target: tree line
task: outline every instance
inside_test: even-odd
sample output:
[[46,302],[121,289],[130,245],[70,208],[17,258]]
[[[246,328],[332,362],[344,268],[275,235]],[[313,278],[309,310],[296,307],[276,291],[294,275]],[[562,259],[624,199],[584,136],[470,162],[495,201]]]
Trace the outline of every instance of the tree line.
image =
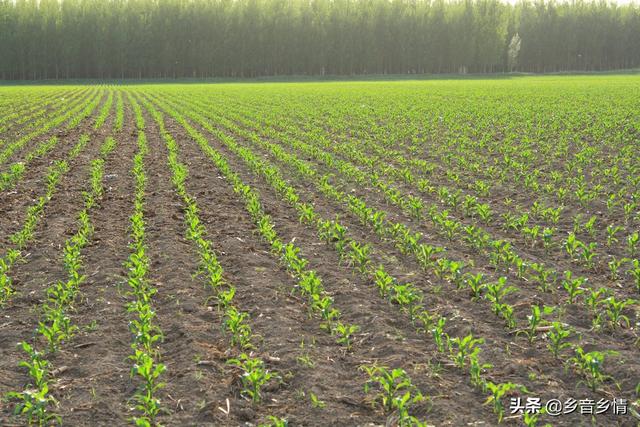
[[494,0],[86,0],[0,0],[0,78],[5,79],[245,77],[288,75],[328,75],[426,73],[453,73],[593,71],[634,68],[640,66],[640,7],[633,5],[619,6],[604,2],[523,2],[511,5]]

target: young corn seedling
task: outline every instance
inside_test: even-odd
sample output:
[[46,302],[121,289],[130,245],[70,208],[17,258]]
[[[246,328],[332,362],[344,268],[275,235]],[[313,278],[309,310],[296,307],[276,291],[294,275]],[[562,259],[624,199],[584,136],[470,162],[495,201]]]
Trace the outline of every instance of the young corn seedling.
[[268,421],[268,423],[264,424],[259,424],[259,427],[287,427],[289,426],[288,421],[284,418],[277,417],[272,415],[271,415],[267,417]]
[[486,288],[486,284],[484,282],[484,274],[480,273],[475,274],[467,273],[465,275],[465,283],[468,287],[471,293],[472,298],[475,302],[482,297],[483,292]]
[[243,386],[242,393],[248,396],[255,403],[259,402],[262,398],[260,391],[263,386],[272,379],[278,378],[277,374],[269,372],[264,366],[264,362],[260,359],[252,357],[242,352],[238,358],[231,359],[226,362],[229,364],[235,366],[241,369],[242,373],[241,379]]
[[448,272],[446,272],[445,278],[451,282],[451,283],[455,284],[458,289],[461,289],[464,284],[463,277],[463,270],[465,266],[464,262],[450,261],[448,264]]
[[621,231],[624,228],[621,226],[608,225],[606,230],[607,232],[607,246],[610,247],[614,244],[618,242],[618,238],[616,236],[617,233]]
[[134,338],[132,346],[134,350],[138,348],[144,349],[144,351],[150,354],[154,353],[154,343],[162,341],[163,336],[159,328],[152,323],[156,316],[148,302],[141,300],[137,300],[129,303],[127,308],[128,312],[137,314],[137,318],[132,319],[129,323],[129,328]]
[[407,205],[409,210],[414,217],[418,220],[422,219],[422,216],[424,207],[424,203],[420,198],[410,195],[407,199]]
[[427,310],[422,310],[417,314],[416,318],[422,326],[418,327],[418,331],[424,333],[428,333],[434,328],[435,322],[434,315],[430,314]]
[[310,397],[311,403],[314,408],[322,409],[326,407],[326,403],[318,398],[319,397],[312,392],[310,392]]
[[556,321],[551,323],[551,330],[547,334],[547,338],[549,339],[549,343],[547,346],[553,355],[557,358],[562,350],[566,348],[570,347],[571,343],[565,342],[572,332],[561,323]]
[[313,295],[320,295],[323,289],[322,282],[315,272],[316,271],[310,270],[312,271],[304,271],[298,281],[298,286],[302,295],[308,295],[311,305],[313,302]]
[[[538,413],[530,413],[525,411],[522,415],[522,420],[523,424],[527,427],[537,427],[538,425],[539,419],[541,415],[546,413],[546,409],[542,407]],[[545,425],[548,426],[550,425]]]
[[499,314],[505,321],[505,326],[510,329],[515,328],[517,324],[515,316],[514,307],[508,304],[504,303],[499,305]]
[[601,352],[597,351],[589,352],[585,352],[579,345],[575,349],[575,356],[570,358],[567,362],[574,366],[576,369],[585,379],[584,383],[594,392],[596,392],[598,387],[605,381],[609,379],[614,379],[610,375],[606,375],[603,370],[605,360],[607,355],[613,355],[618,354],[613,351]]
[[523,259],[519,258],[517,258],[514,263],[514,266],[516,271],[516,275],[518,279],[523,280],[528,267],[528,265]]
[[586,283],[587,279],[583,277],[572,279],[572,271],[565,271],[564,278],[562,282],[562,287],[567,291],[569,298],[568,300],[569,304],[573,304],[578,296],[584,293],[583,285]]
[[370,212],[366,205],[366,203],[360,199],[356,197],[349,195],[348,198],[348,203],[350,210],[356,214],[362,224],[365,225],[369,217]]
[[380,404],[383,410],[387,415],[397,410],[399,421],[399,425],[404,426],[414,425],[417,420],[413,417],[409,416],[409,410],[412,405],[426,399],[412,382],[406,371],[400,368],[390,369],[384,366],[373,366],[362,366],[361,369],[365,371],[369,377],[368,381],[365,383],[364,390],[368,395],[373,389],[377,390],[372,399],[372,405]]
[[449,241],[453,241],[454,239],[457,235],[461,226],[461,224],[455,220],[451,220],[447,219],[442,224],[442,226],[444,230],[446,236]]
[[461,204],[461,197],[462,193],[460,189],[459,189],[454,192],[450,192],[447,197],[446,204],[451,207],[456,211],[458,211]]
[[606,202],[607,208],[608,213],[611,214],[613,211],[615,207],[619,205],[619,201],[615,199],[617,198],[616,194],[610,194],[608,197]]
[[78,328],[77,326],[71,324],[71,319],[64,313],[62,309],[50,309],[47,312],[45,321],[39,321],[37,331],[47,340],[50,353],[55,353],[57,350],[61,342],[71,339],[74,333]]
[[450,339],[448,342],[450,354],[454,364],[460,368],[464,368],[466,362],[470,355],[478,350],[477,345],[484,343],[484,339],[480,338],[474,338],[471,333],[463,338],[458,337]]
[[508,271],[511,264],[512,264],[515,255],[511,248],[511,244],[503,240],[492,241],[492,250],[489,254],[490,259],[490,263],[496,268],[502,268]]
[[592,242],[588,244],[581,243],[583,244],[580,247],[581,251],[580,252],[580,258],[582,261],[583,265],[590,269],[594,269],[594,259],[597,255],[595,249],[596,251],[597,244],[596,242]]
[[608,262],[609,272],[610,270],[610,276],[609,276],[612,281],[618,280],[619,276],[620,278],[619,272],[622,265],[631,260],[624,258],[618,259],[614,257],[613,259]]
[[381,235],[385,235],[385,227],[386,213],[380,211],[376,211],[372,213],[368,219],[368,221],[371,225],[376,233],[376,234]]
[[532,269],[531,279],[537,282],[538,288],[542,292],[549,292],[552,290],[552,286],[555,281],[555,273],[553,270],[547,269],[543,264],[535,263],[530,264],[531,271]]
[[529,221],[529,215],[526,213],[521,213],[520,216],[515,219],[514,224],[515,230],[521,230],[525,227],[526,227]]
[[564,246],[567,253],[572,260],[576,258],[578,254],[578,250],[580,249],[583,244],[580,240],[577,239],[575,233],[570,233],[565,241]]
[[490,224],[492,220],[493,214],[488,204],[478,204],[477,206],[476,204],[475,212],[485,224]]
[[464,227],[465,234],[463,238],[465,242],[469,243],[472,247],[478,250],[485,248],[489,245],[490,238],[488,234],[474,225]]
[[248,349],[252,348],[251,340],[252,336],[251,326],[246,322],[249,317],[249,313],[238,311],[234,306],[228,306],[225,312],[223,324],[226,329],[231,333],[231,345],[237,345],[242,349]]
[[218,304],[218,310],[223,311],[230,307],[233,300],[235,296],[236,290],[235,286],[230,285],[227,290],[221,291],[217,294]]
[[523,330],[518,332],[518,334],[525,333],[530,343],[533,343],[537,335],[538,329],[539,327],[544,326],[546,322],[543,318],[544,315],[550,315],[554,311],[554,307],[543,306],[542,309],[536,305],[531,305],[531,314],[527,316],[528,324],[527,328]]
[[478,203],[478,199],[474,196],[468,195],[466,195],[462,203],[463,211],[465,215],[470,216],[475,215],[476,211],[476,207]]
[[535,225],[531,227],[524,226],[526,227],[523,227],[521,233],[524,235],[525,239],[529,240],[531,243],[532,247],[535,246],[539,236],[540,236],[540,227],[537,225]]
[[415,253],[419,263],[423,269],[427,270],[433,267],[435,263],[437,253],[443,252],[443,249],[431,246],[432,245],[419,244]]
[[549,221],[553,224],[558,224],[559,220],[564,207],[561,206],[555,209],[551,208],[547,208],[543,213],[543,218]]
[[318,221],[318,233],[320,238],[325,241],[333,244],[338,253],[342,256],[345,254],[345,250],[348,244],[346,237],[346,233],[347,229],[336,221],[331,221]]
[[589,202],[590,198],[589,194],[588,194],[584,188],[580,187],[574,193],[579,201],[580,205],[584,208],[586,208]]
[[548,253],[553,244],[553,237],[555,233],[556,229],[554,228],[549,228],[545,227],[542,233],[542,237],[543,245],[544,248],[546,253]]
[[610,292],[608,288],[601,287],[597,289],[588,289],[585,299],[585,303],[589,308],[592,313],[596,313],[599,305],[603,303],[604,299],[608,296]]
[[506,383],[500,383],[496,384],[490,381],[486,381],[486,386],[489,392],[491,393],[485,402],[485,404],[493,404],[494,413],[498,416],[498,423],[501,423],[503,419],[505,410],[502,400],[508,393],[517,390],[528,394],[528,390],[524,386],[510,382]]
[[322,296],[318,294],[314,294],[312,297],[312,302],[311,306],[313,310],[319,313],[323,322],[321,328],[328,331],[331,331],[333,323],[338,320],[340,316],[340,312],[333,307],[333,299],[329,296]]
[[284,246],[284,250],[282,254],[282,259],[285,265],[298,277],[300,276],[305,269],[308,262],[307,260],[298,256],[300,249],[292,243],[289,243]]
[[484,181],[480,180],[476,180],[474,184],[475,189],[481,196],[485,197],[489,196],[490,192],[491,186],[490,184]]
[[493,306],[493,310],[496,315],[500,314],[504,299],[508,294],[519,291],[518,289],[512,286],[507,286],[507,277],[500,277],[496,283],[491,283],[486,285],[486,291],[487,289],[486,298],[491,301]]
[[627,236],[626,240],[628,252],[629,256],[632,258],[637,254],[639,242],[640,242],[640,234],[639,232],[635,232]]
[[476,348],[469,355],[469,373],[471,380],[471,384],[485,394],[487,388],[486,381],[483,377],[483,375],[494,366],[488,363],[484,363],[480,362],[479,358],[480,348]]
[[395,284],[394,278],[387,273],[382,265],[379,265],[374,274],[374,282],[377,289],[381,297],[386,298],[392,288]]
[[628,317],[622,313],[627,306],[632,305],[637,303],[637,301],[632,299],[620,300],[616,300],[615,296],[611,296],[602,301],[611,329],[623,325],[630,326],[630,321]]
[[422,179],[422,178],[417,181],[417,186],[419,190],[423,193],[434,193],[436,188],[432,186],[430,181],[427,179]]
[[632,268],[630,268],[627,272],[631,275],[634,280],[636,288],[639,294],[640,292],[640,260],[636,259],[632,261]]
[[410,229],[400,224],[394,224],[399,227],[394,227],[394,238],[396,242],[395,245],[400,251],[404,255],[417,252],[420,244],[419,242],[422,236],[421,233],[411,233]]
[[449,259],[445,258],[441,258],[437,259],[433,267],[433,273],[440,279],[444,279],[446,275],[449,270],[449,265],[451,262]]
[[136,375],[142,379],[143,383],[141,387],[133,397],[136,402],[135,408],[143,413],[142,417],[133,417],[137,425],[155,425],[157,417],[162,410],[160,404],[160,400],[156,397],[157,391],[164,387],[164,383],[158,381],[159,378],[166,369],[164,364],[155,362],[152,356],[145,351],[141,350],[137,350],[129,358],[135,362],[130,373],[132,377]]
[[391,301],[400,305],[403,311],[407,312],[412,322],[414,321],[417,315],[418,311],[422,308],[421,303],[423,299],[423,294],[410,283],[403,284],[405,285],[395,284],[392,288],[391,297]]
[[371,263],[370,256],[371,248],[369,244],[361,245],[354,241],[350,242],[350,243],[350,250],[347,255],[349,259],[349,265],[356,268],[362,275],[366,274]]
[[341,345],[345,346],[346,350],[351,350],[352,346],[352,341],[353,335],[359,331],[359,326],[355,325],[348,325],[338,321],[334,326],[332,333],[337,336],[336,342]]
[[439,352],[444,352],[445,346],[445,338],[448,342],[448,335],[444,332],[444,328],[446,321],[446,317],[439,317],[437,322],[431,330],[432,335],[435,343]]
[[2,307],[11,297],[15,292],[13,288],[12,282],[11,278],[8,273],[10,269],[12,264],[17,260],[19,256],[19,252],[15,251],[14,250],[13,255],[10,253],[7,254],[6,258],[0,258],[0,307]]
[[37,424],[41,426],[47,425],[52,421],[58,424],[62,423],[60,417],[49,412],[49,407],[57,402],[49,393],[49,362],[43,358],[41,353],[35,350],[32,346],[25,342],[18,344],[28,356],[29,360],[20,362],[19,366],[27,369],[30,377],[33,382],[26,390],[19,392],[10,392],[5,396],[10,400],[17,400],[18,402],[14,410],[14,415],[24,415],[30,424]]
[[224,279],[224,271],[213,254],[209,250],[203,249],[201,252],[201,267],[207,272],[206,279],[207,280],[206,284],[213,290],[219,289],[225,282]]
[[637,208],[637,204],[634,202],[628,202],[630,203],[626,203],[623,205],[624,217],[625,223],[628,223],[631,219],[636,208]]
[[301,224],[312,224],[317,216],[313,207],[313,206],[306,204],[301,204],[299,208],[299,220]]
[[566,199],[568,194],[568,190],[566,188],[562,187],[556,189],[556,197],[558,201],[558,202],[563,203]]
[[584,224],[584,230],[588,232],[591,237],[591,238],[595,238],[595,224],[597,220],[597,216],[591,216],[589,220]]
[[3,191],[13,186],[18,182],[26,170],[26,165],[22,162],[18,162],[11,165],[8,172],[0,173],[0,191]]

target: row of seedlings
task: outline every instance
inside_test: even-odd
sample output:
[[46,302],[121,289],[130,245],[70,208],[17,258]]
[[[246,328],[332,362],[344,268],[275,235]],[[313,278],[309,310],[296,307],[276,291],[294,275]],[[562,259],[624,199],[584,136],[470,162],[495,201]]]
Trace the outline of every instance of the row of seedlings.
[[[12,164],[9,168],[7,172],[0,173],[0,191],[4,191],[13,188],[23,177],[28,165],[35,159],[43,157],[50,152],[57,146],[59,139],[55,136],[41,143],[33,150],[27,154],[24,160],[18,161]],[[101,109],[94,125],[94,130],[99,130],[104,124],[110,112],[113,101],[113,95],[111,91],[109,96]],[[96,108],[98,99],[96,102],[91,104],[91,112]],[[78,121],[75,125],[76,127],[79,123]],[[121,104],[118,108],[122,108]]]
[[85,134],[81,136],[79,140],[70,152],[67,160],[56,161],[53,165],[49,167],[43,182],[46,186],[44,194],[38,197],[35,202],[27,209],[25,219],[20,229],[8,237],[13,247],[7,248],[5,253],[0,259],[0,307],[4,305],[15,294],[10,273],[13,266],[22,259],[23,252],[33,240],[35,231],[37,226],[44,214],[46,207],[56,192],[61,179],[66,175],[70,168],[70,164],[84,149],[88,144],[90,140],[89,136]]
[[[66,94],[54,93],[45,98],[54,98],[52,101],[46,102],[31,99],[26,103],[32,106],[26,109],[9,114],[0,120],[0,124],[5,123],[0,128],[0,134],[23,123],[28,122],[28,126],[20,130],[24,130],[35,127],[47,120],[46,113],[50,110],[54,111],[58,110],[63,111],[62,105],[68,108],[68,99],[74,99],[87,90],[80,90],[76,89]],[[34,109],[40,109],[32,114],[27,113]],[[7,122],[16,118],[19,118],[8,124]],[[43,118],[38,118],[42,116],[46,116]]]
[[163,115],[151,105],[143,101],[146,107],[156,121],[169,153],[167,159],[172,175],[172,182],[183,203],[186,232],[186,236],[197,248],[200,261],[199,273],[204,276],[208,288],[214,293],[218,303],[218,307],[222,314],[222,322],[223,330],[230,335],[230,345],[238,348],[242,353],[226,362],[241,369],[242,393],[256,403],[262,399],[261,388],[270,380],[279,378],[278,373],[267,370],[264,360],[252,352],[254,348],[252,329],[249,323],[250,317],[249,313],[239,310],[233,303],[236,292],[236,287],[224,280],[224,270],[218,260],[211,241],[206,238],[206,230],[199,217],[199,210],[196,200],[188,193],[185,183],[188,176],[188,167],[179,161],[178,154],[179,148],[172,136],[167,132]]
[[153,297],[158,291],[149,282],[148,275],[150,262],[147,253],[145,211],[145,202],[147,183],[144,161],[149,149],[145,132],[145,122],[139,105],[129,96],[129,101],[133,107],[138,135],[137,140],[138,150],[134,158],[132,172],[136,183],[134,197],[134,210],[130,220],[130,253],[125,265],[127,272],[128,294],[132,298],[127,304],[127,311],[132,317],[128,325],[133,336],[131,346],[133,353],[129,357],[132,362],[131,377],[140,383],[132,397],[138,414],[131,418],[135,425],[140,426],[158,425],[157,418],[163,410],[157,393],[165,386],[160,377],[166,370],[166,366],[159,361],[160,355],[156,345],[164,338],[161,329],[155,322],[156,314],[152,305]]
[[[37,337],[34,343],[22,342],[18,344],[26,354],[27,359],[20,362],[19,366],[27,368],[30,379],[30,383],[22,391],[10,392],[8,397],[16,401],[14,413],[25,417],[31,423],[46,425],[53,421],[62,424],[62,419],[50,409],[56,402],[50,391],[54,370],[48,357],[59,350],[61,345],[71,340],[78,328],[72,321],[70,314],[73,310],[80,288],[86,277],[82,272],[84,268],[82,260],[82,250],[90,243],[93,233],[93,228],[90,218],[90,212],[99,202],[103,194],[104,159],[116,147],[116,141],[110,137],[105,140],[101,148],[101,157],[91,162],[89,185],[88,191],[84,192],[84,206],[78,215],[78,227],[74,235],[65,242],[63,249],[63,261],[67,276],[66,280],[54,283],[46,289],[46,301],[41,306],[42,315],[36,330]],[[38,350],[38,343],[43,340],[46,344],[46,349]]]
[[111,112],[111,108],[113,104],[113,90],[108,90],[108,96],[106,100],[100,110],[96,118],[93,128],[95,131],[101,128],[109,116]]
[[53,149],[58,144],[59,140],[55,135],[48,140],[42,142],[32,151],[28,153],[24,160],[16,162],[10,165],[7,171],[0,173],[0,192],[13,188],[22,178],[27,168],[27,165],[37,158],[43,157]]
[[80,121],[76,117],[84,117],[97,106],[102,95],[102,92],[92,91],[89,96],[78,101],[63,114],[51,118],[47,118],[46,122],[36,129],[4,147],[0,154],[0,165],[4,164],[14,153],[24,147],[27,143],[33,139],[62,124],[68,120],[67,127],[70,125],[76,126]]

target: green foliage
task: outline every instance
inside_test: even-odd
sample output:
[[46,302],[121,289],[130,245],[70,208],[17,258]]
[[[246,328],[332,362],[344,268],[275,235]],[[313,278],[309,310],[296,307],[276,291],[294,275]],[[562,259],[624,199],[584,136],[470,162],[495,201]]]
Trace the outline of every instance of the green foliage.
[[557,321],[551,323],[551,330],[547,334],[547,338],[550,340],[547,346],[551,352],[555,357],[559,357],[561,351],[566,348],[570,347],[571,345],[567,340],[571,334],[571,331],[561,323]]
[[575,367],[577,371],[581,373],[585,379],[585,383],[591,390],[595,392],[598,386],[608,379],[612,379],[612,377],[604,373],[604,364],[606,356],[618,354],[612,351],[602,352],[598,351],[586,352],[579,346],[575,348],[575,356],[570,358],[567,362]]
[[398,417],[398,422],[400,426],[407,426],[416,425],[418,420],[409,414],[409,410],[412,405],[418,402],[425,400],[426,398],[412,382],[406,371],[400,368],[390,369],[388,367],[375,365],[367,366],[365,365],[360,368],[365,371],[369,378],[364,387],[365,393],[374,392],[372,403],[374,405],[379,404],[385,413],[389,414],[393,411],[397,411]]
[[498,416],[498,423],[502,422],[504,415],[504,405],[502,401],[505,396],[510,392],[518,390],[526,393],[529,391],[523,386],[509,382],[496,384],[487,380],[486,385],[490,395],[484,404],[493,404],[493,410]]
[[241,379],[243,386],[242,393],[247,395],[254,402],[258,402],[262,399],[261,390],[262,387],[273,378],[277,378],[277,375],[271,372],[266,369],[262,360],[250,356],[242,352],[238,358],[231,359],[226,362],[229,364],[238,367],[242,372]]

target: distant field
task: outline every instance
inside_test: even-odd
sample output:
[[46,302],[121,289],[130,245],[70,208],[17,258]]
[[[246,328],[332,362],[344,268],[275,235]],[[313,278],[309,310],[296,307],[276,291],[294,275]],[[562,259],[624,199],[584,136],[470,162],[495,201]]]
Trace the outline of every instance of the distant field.
[[[127,425],[443,425],[637,425],[640,417],[640,76],[598,76],[419,81],[0,87],[0,395],[0,424]],[[515,410],[519,398],[523,406],[558,399],[564,406],[559,416],[523,414]]]

